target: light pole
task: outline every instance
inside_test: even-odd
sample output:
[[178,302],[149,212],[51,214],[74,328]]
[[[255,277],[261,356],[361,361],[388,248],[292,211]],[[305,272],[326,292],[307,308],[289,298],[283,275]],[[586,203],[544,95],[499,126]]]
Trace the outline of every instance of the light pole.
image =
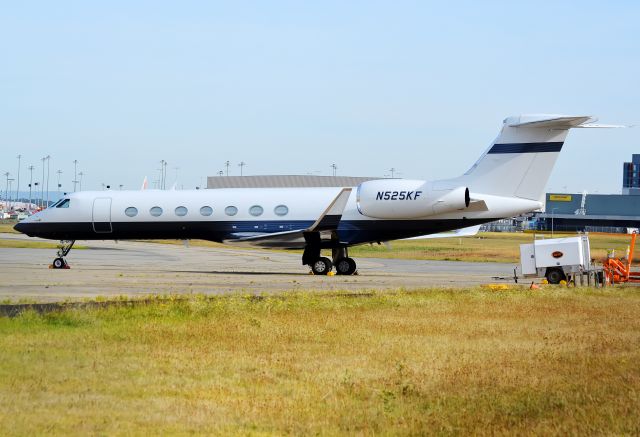
[[28,208],[30,212],[31,211],[32,197],[32,188],[33,180],[32,182],[33,176],[33,171],[35,167],[32,165],[31,164],[28,168],[30,171],[29,193],[29,204]]
[[13,208],[12,205],[12,198],[11,200],[10,194],[12,190],[12,183],[14,180],[13,178],[9,178],[7,182],[8,182],[8,186],[9,200],[8,209],[11,210],[15,209],[15,205]]
[[20,178],[20,170],[21,158],[21,154],[17,155],[18,163],[17,181],[16,194],[16,200],[17,202],[19,198]]
[[333,173],[334,178],[336,175],[337,168],[338,168],[336,164],[334,162],[331,166]]
[[242,161],[237,165],[240,167],[240,176],[243,176],[243,167],[246,166],[246,163]]
[[556,208],[552,208],[551,221],[551,236],[553,239],[554,233],[554,213],[557,208],[558,210],[558,207],[554,207]]
[[166,172],[167,164],[168,164],[166,160],[161,160],[160,163],[161,163],[161,167],[160,171],[161,171],[160,186],[161,190],[166,188]]
[[57,187],[57,191],[58,199],[60,196],[60,191],[61,185],[60,180],[62,172],[63,171],[59,169],[56,173],[58,174]]
[[82,191],[82,182],[84,173],[82,171],[77,174],[80,176],[79,185],[79,190]]
[[226,161],[225,163],[226,169],[226,176],[229,176],[229,171],[230,161]]
[[77,173],[77,165],[78,161],[76,160],[73,161],[74,167],[74,172],[73,189],[74,193],[76,190],[76,185],[78,181],[77,178],[78,174]]
[[396,170],[396,169],[392,167],[392,168],[388,170],[391,172],[391,178],[394,178],[394,174]]
[[48,208],[49,204],[49,186],[50,166],[50,157],[48,154],[46,158],[47,160],[47,172],[46,197],[46,205]]
[[41,190],[41,196],[39,204],[40,208],[42,209],[44,205],[44,190],[45,182],[44,184],[45,176],[45,165],[46,157],[42,157],[44,158],[41,158],[42,164],[42,169]]
[[6,177],[5,197],[5,204],[8,209],[8,196],[9,178],[10,174],[9,172],[5,172],[4,174]]

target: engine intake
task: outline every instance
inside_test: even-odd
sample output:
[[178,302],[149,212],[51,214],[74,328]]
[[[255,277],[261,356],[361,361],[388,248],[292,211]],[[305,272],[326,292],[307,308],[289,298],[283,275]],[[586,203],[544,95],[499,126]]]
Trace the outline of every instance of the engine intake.
[[362,182],[357,188],[357,205],[360,213],[371,218],[388,219],[412,219],[461,210],[469,206],[470,202],[470,196],[468,187],[460,187],[449,190],[434,190],[429,182],[418,180],[392,180],[385,179]]

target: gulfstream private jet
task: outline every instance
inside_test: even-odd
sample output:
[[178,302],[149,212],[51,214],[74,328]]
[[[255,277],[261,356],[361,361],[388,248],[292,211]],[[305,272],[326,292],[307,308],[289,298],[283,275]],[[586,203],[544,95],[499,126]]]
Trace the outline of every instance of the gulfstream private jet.
[[[585,116],[541,115],[522,115],[506,118],[498,136],[472,167],[461,176],[443,180],[382,179],[365,181],[354,187],[308,188],[233,188],[198,190],[84,191],[66,195],[56,203],[16,225],[15,229],[27,235],[62,241],[53,265],[56,269],[67,267],[66,257],[76,240],[177,239],[200,239],[230,244],[283,249],[303,249],[302,264],[310,266],[314,274],[325,275],[335,267],[337,274],[350,275],[356,272],[356,263],[348,254],[348,247],[369,243],[384,242],[464,228],[541,209],[546,184],[569,130],[573,128],[614,127],[596,124],[593,118]],[[332,249],[332,258],[321,256],[321,249]]]

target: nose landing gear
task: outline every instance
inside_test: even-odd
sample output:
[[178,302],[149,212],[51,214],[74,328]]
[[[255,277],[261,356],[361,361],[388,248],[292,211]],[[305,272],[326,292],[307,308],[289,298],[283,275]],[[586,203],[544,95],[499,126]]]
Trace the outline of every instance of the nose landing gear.
[[51,268],[56,269],[68,269],[70,268],[65,258],[69,252],[72,248],[76,240],[61,240],[60,245],[55,258],[52,263]]

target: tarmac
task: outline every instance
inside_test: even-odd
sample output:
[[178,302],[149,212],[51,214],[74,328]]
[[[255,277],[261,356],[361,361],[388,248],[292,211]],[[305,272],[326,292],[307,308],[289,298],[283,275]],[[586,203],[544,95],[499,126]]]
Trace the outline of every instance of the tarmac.
[[[357,258],[358,274],[353,276],[316,276],[309,274],[309,267],[301,265],[301,257],[298,253],[275,252],[264,250],[188,247],[147,242],[78,241],[85,249],[72,250],[67,258],[71,268],[58,270],[48,268],[55,256],[55,249],[34,249],[0,248],[0,301],[51,302],[123,295],[138,296],[147,294],[188,293],[220,294],[233,293],[273,293],[296,290],[334,290],[411,289],[439,286],[463,287],[495,282],[495,277],[510,278],[513,274],[514,265],[501,263],[483,263]],[[1,239],[37,239],[15,234],[0,234]]]

